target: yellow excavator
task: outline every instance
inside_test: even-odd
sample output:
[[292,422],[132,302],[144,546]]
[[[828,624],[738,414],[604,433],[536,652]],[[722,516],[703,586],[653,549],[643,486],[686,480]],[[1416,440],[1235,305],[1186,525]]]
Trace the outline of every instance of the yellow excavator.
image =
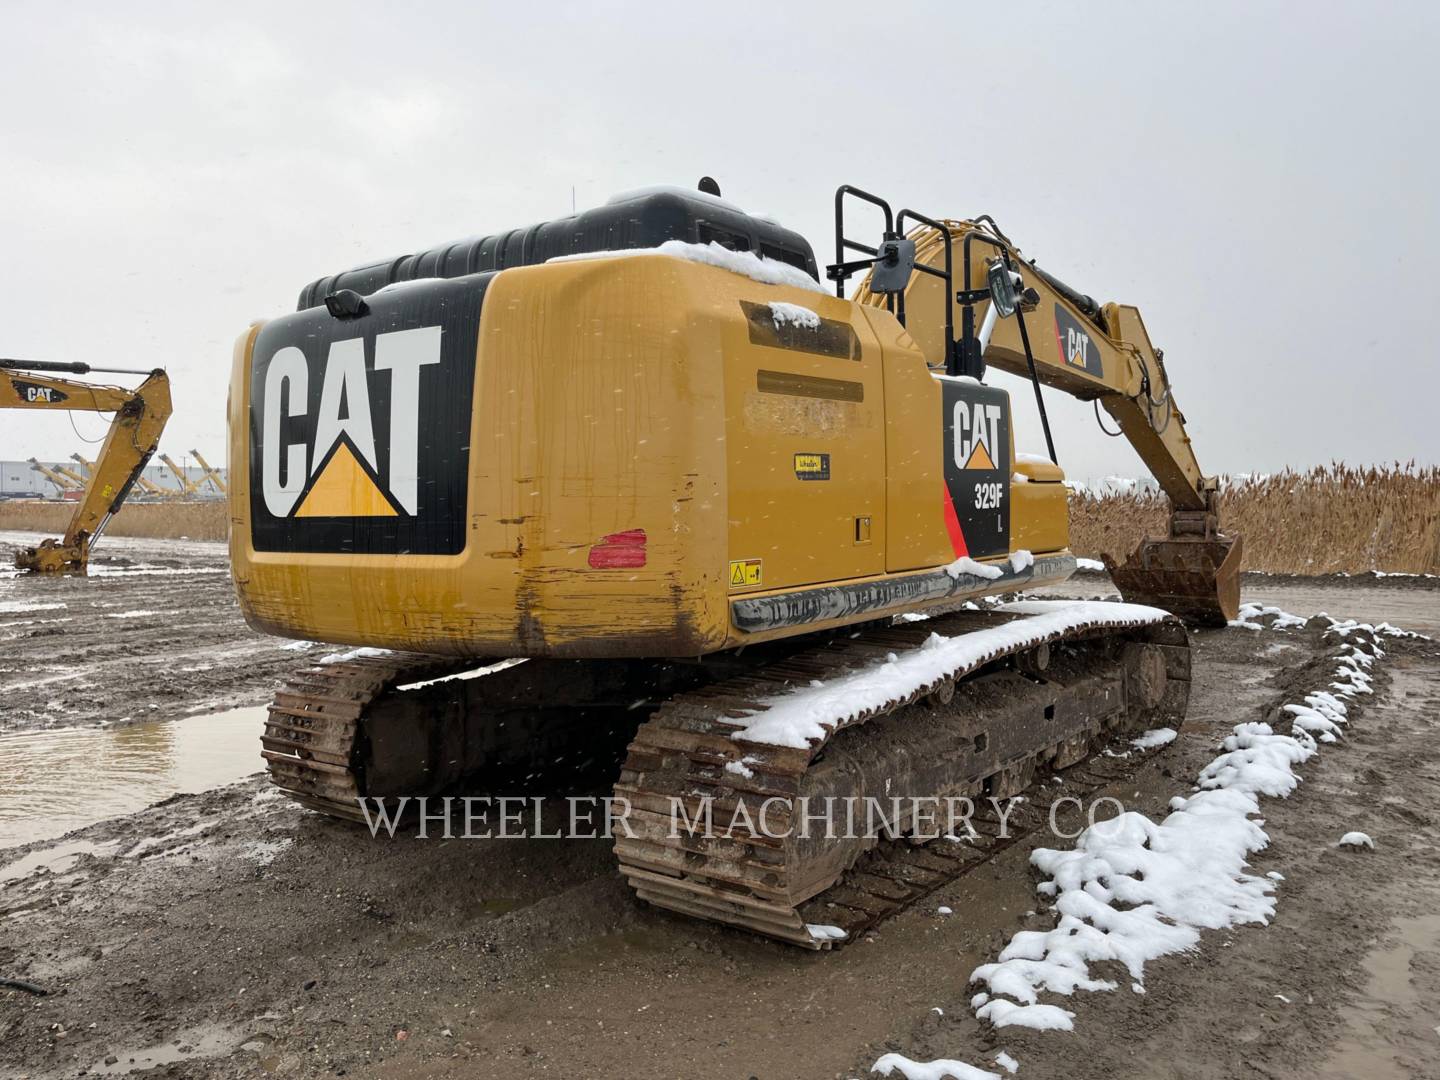
[[[1098,303],[1026,260],[991,218],[934,219],[847,185],[836,192],[832,296],[803,237],[727,203],[708,177],[697,192],[653,188],[561,220],[430,249],[321,278],[302,289],[296,312],[253,325],[237,340],[229,398],[230,540],[234,581],[246,620],[267,633],[389,650],[299,670],[275,698],[261,743],[273,782],[305,807],[361,821],[388,799],[503,789],[582,758],[614,755],[617,861],[639,898],[816,950],[853,935],[944,878],[948,849],[903,861],[873,834],[813,835],[755,825],[758,816],[793,825],[818,801],[905,793],[911,799],[1014,796],[1043,772],[1069,769],[1118,736],[1182,722],[1189,691],[1189,622],[1222,626],[1238,609],[1239,539],[1220,532],[1214,482],[1200,471],[1162,359],[1134,306]],[[1110,571],[1127,604],[976,603],[1072,575],[1064,474],[1051,447],[1042,387],[1097,402],[1136,448],[1172,500],[1172,528]],[[1047,454],[1017,453],[1008,393],[983,381],[991,367],[1028,377],[1040,404]],[[698,824],[702,810],[726,809],[732,828],[719,837]],[[852,237],[855,211],[871,215],[879,240]],[[525,661],[460,679],[501,658]]]
[[[172,409],[169,382],[164,370],[145,371],[93,367],[86,364],[0,359],[0,409],[10,408],[114,413],[110,428],[62,539],[46,539],[39,546],[18,551],[15,563],[20,569],[44,573],[86,573],[90,548],[99,539],[111,517],[119,510],[155,449]],[[55,376],[56,372],[80,375],[95,373],[145,375],[144,381],[136,389],[80,382]]]
[[178,491],[178,496],[184,498],[190,497],[198,494],[199,486],[196,481],[190,478],[187,472],[166,454],[162,453],[158,455],[160,460],[169,470],[176,479],[179,486]]
[[57,493],[63,497],[67,492],[82,493],[86,485],[86,480],[61,464],[54,467],[47,466],[33,457],[28,460],[32,470],[38,473],[56,488]]
[[205,480],[209,482],[218,494],[225,495],[227,491],[225,480],[218,470],[211,466],[198,450],[192,449],[190,453],[204,473]]

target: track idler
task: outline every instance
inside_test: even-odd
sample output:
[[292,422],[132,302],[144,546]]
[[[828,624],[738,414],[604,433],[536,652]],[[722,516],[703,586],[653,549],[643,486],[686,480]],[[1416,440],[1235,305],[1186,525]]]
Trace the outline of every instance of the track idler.
[[1218,627],[1239,616],[1239,581],[1242,553],[1241,537],[1220,534],[1213,504],[1205,511],[1173,511],[1168,539],[1147,539],[1121,565],[1104,555],[1106,570],[1126,601],[1165,609],[1192,625]]

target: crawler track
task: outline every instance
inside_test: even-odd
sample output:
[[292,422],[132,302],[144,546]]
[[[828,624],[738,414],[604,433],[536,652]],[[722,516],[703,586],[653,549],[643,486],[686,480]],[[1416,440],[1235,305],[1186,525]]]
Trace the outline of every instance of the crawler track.
[[[810,928],[833,925],[853,937],[989,858],[1045,821],[1024,804],[1010,820],[1009,837],[999,835],[998,821],[976,820],[982,835],[972,842],[855,836],[825,841],[823,823],[806,836],[802,821],[821,801],[897,795],[913,798],[1012,796],[1028,788],[1039,769],[1067,770],[1065,794],[1091,792],[1119,775],[1107,760],[1079,764],[1116,735],[1182,722],[1189,691],[1190,657],[1185,629],[1174,620],[1137,626],[1097,618],[1074,632],[987,654],[983,660],[951,671],[905,697],[838,720],[827,738],[802,749],[748,743],[735,738],[737,718],[758,711],[777,695],[919,648],[933,632],[953,636],[986,629],[1018,617],[989,612],[966,612],[864,633],[672,699],[638,730],[615,791],[630,802],[630,837],[617,830],[616,851],[623,872],[640,898],[671,910],[740,927],[810,949],[830,948],[838,941]],[[896,832],[913,835],[924,822],[899,821]]]
[[657,661],[524,661],[476,678],[462,677],[485,662],[389,652],[295,671],[271,704],[261,744],[272,782],[296,802],[327,815],[364,822],[360,799],[464,793],[535,793],[538,785],[563,784],[576,775],[614,777],[636,726],[663,700],[715,677],[710,668]]
[[[653,661],[531,661],[475,679],[453,678],[477,663],[395,653],[303,669],[294,675],[272,703],[262,742],[273,783],[300,804],[332,816],[363,821],[360,799],[513,789],[527,793],[576,767],[605,770],[630,809],[615,829],[618,864],[639,898],[659,906],[818,950],[854,937],[1001,851],[1045,822],[1044,813],[1022,802],[1002,824],[984,800],[1019,795],[1043,772],[1060,773],[1065,795],[1085,795],[1139,763],[1091,756],[1114,738],[1150,727],[1180,725],[1189,695],[1190,658],[1187,634],[1175,619],[1137,624],[1124,614],[1098,615],[1049,635],[1017,634],[1014,647],[993,646],[898,698],[826,721],[827,735],[803,747],[774,746],[736,738],[740,724],[778,695],[919,650],[933,634],[956,639],[1026,617],[1004,612],[964,610],[922,622],[868,626],[824,641],[693,665]],[[919,818],[888,816],[886,830],[841,828],[829,839],[823,820],[807,831],[802,821],[813,806],[859,805],[895,796],[922,800],[975,799],[974,838],[923,840],[937,830]],[[840,928],[845,937],[817,936],[817,926]]]
[[362,657],[343,662],[305,668],[293,673],[271,703],[262,740],[262,752],[273,784],[291,798],[309,808],[328,815],[363,821],[358,799],[366,793],[360,720],[380,696],[399,685],[454,673],[464,666],[420,654],[391,653],[381,657]]

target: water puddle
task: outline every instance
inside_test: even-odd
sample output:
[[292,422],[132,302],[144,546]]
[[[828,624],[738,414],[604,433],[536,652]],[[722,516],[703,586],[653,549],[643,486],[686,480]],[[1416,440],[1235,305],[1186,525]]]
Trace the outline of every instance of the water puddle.
[[1407,1066],[1395,1058],[1393,1040],[1377,1028],[1403,1026],[1397,1017],[1425,1005],[1412,982],[1412,967],[1417,956],[1430,954],[1440,947],[1440,914],[1397,919],[1392,929],[1399,942],[1375,947],[1361,962],[1368,976],[1366,989],[1346,1016],[1346,1030],[1316,1075],[1321,1078],[1343,1078],[1363,1076],[1370,1080],[1406,1080],[1411,1074]]
[[[255,706],[172,721],[147,722],[108,728],[74,728],[0,736],[0,849],[56,837],[101,820],[134,812],[180,792],[200,792],[232,782],[263,768],[259,739],[267,707]],[[52,847],[37,866],[55,857]],[[42,853],[33,853],[25,859],[41,858]],[[9,876],[13,866],[0,872]]]
[[27,876],[32,872],[42,868],[52,874],[61,874],[71,869],[82,856],[90,855],[101,857],[114,854],[119,845],[119,840],[101,843],[85,840],[75,840],[34,851],[0,868],[0,884]]
[[196,1059],[212,1058],[230,1052],[236,1041],[233,1035],[221,1028],[206,1027],[191,1029],[172,1041],[140,1049],[121,1051],[108,1055],[106,1060],[89,1066],[89,1073],[96,1075],[123,1075]]

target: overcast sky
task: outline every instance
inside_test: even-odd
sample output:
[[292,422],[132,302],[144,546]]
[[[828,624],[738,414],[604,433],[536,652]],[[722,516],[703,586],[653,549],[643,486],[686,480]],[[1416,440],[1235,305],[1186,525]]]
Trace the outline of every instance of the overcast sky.
[[[833,188],[849,181],[937,217],[992,213],[1028,257],[1095,297],[1137,304],[1166,361],[1206,472],[1264,470],[1326,462],[1437,461],[1440,351],[1435,331],[1440,37],[1436,5],[1232,4],[780,4],[753,5],[364,4],[0,4],[4,43],[0,82],[0,355],[169,369],[177,406],[161,448],[223,458],[224,403],[233,339],[253,319],[291,311],[301,284],[352,264],[565,214],[627,188],[717,176],[727,198],[800,230],[828,260]],[[1132,450],[1096,432],[1089,407],[1052,395],[1061,463],[1077,478],[1144,472]],[[62,458],[83,446],[63,415],[0,413],[0,458]],[[1014,384],[1021,449],[1044,449],[1025,384]],[[80,435],[100,436],[99,418],[76,415]]]

